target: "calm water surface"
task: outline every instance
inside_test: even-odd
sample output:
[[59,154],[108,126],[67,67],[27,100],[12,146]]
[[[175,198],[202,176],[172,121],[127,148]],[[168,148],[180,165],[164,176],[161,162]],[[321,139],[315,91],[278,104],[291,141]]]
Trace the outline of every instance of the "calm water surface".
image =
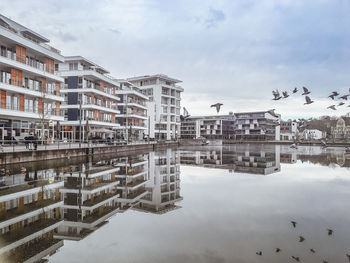
[[[141,168],[132,174],[146,172],[139,178],[141,186],[134,182],[137,188],[115,186],[119,197],[110,202],[108,207],[119,207],[114,215],[98,224],[84,229],[86,208],[71,203],[71,197],[67,194],[70,190],[60,191],[64,201],[60,216],[65,220],[53,233],[54,240],[64,240],[51,256],[41,255],[50,262],[252,262],[296,262],[292,257],[299,257],[301,262],[350,262],[345,254],[350,254],[350,214],[349,210],[350,192],[350,156],[345,154],[344,149],[321,149],[317,147],[301,147],[295,151],[283,146],[238,145],[227,147],[219,147],[183,148],[128,157],[104,158],[110,162],[93,161],[83,164],[67,164],[54,168],[56,179],[64,178],[64,189],[84,189],[81,185],[71,184],[74,173],[93,171],[100,167],[119,168],[114,179],[105,180],[109,188],[116,181],[125,184],[124,178],[120,175],[127,172],[123,163],[135,170],[141,162]],[[327,228],[334,231],[332,235],[328,235]],[[290,221],[297,221],[295,229]],[[299,235],[306,239],[299,243]],[[67,174],[67,167],[74,171]],[[276,254],[276,247],[282,250]],[[258,250],[262,252],[261,256],[257,255]],[[314,248],[315,254],[309,250]],[[89,190],[94,189],[90,184]]]

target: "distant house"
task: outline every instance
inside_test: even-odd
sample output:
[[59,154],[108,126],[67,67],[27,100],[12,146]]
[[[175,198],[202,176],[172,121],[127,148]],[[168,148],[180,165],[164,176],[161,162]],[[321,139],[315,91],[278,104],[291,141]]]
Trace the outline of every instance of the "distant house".
[[345,140],[349,141],[350,139],[350,117],[342,117],[338,119],[335,125],[336,126],[331,127],[331,133],[333,138],[336,139],[341,140]]
[[305,129],[301,134],[301,138],[305,140],[317,140],[321,139],[326,138],[326,132],[318,130],[319,129]]
[[290,141],[296,139],[298,134],[298,126],[296,121],[289,120],[287,121],[281,121],[280,124],[280,139],[282,140],[286,140]]

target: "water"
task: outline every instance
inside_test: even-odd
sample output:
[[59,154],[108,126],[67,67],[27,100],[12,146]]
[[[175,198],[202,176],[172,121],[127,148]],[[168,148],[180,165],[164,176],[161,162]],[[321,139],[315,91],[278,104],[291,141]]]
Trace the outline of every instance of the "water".
[[[51,262],[238,262],[296,262],[291,256],[299,257],[301,262],[349,262],[346,254],[350,254],[349,202],[350,192],[350,155],[346,155],[343,149],[321,149],[317,147],[301,147],[296,151],[284,146],[238,145],[227,147],[209,147],[185,148],[140,154],[127,157],[97,156],[89,160],[68,160],[29,167],[18,174],[20,167],[14,166],[7,171],[7,184],[34,182],[42,180],[50,181],[51,186],[62,182],[60,193],[63,203],[59,208],[60,225],[45,237],[39,235],[30,247],[23,245],[7,252],[8,259],[13,261],[15,257],[10,253],[16,251],[17,260],[30,257],[35,259],[44,258]],[[56,210],[46,217],[57,219]],[[91,193],[97,189],[97,194],[92,200]],[[328,235],[328,229],[334,230],[333,235]],[[297,221],[295,229],[290,221]],[[101,178],[92,183],[91,178]],[[299,243],[299,236],[306,239]],[[105,206],[103,212],[98,206]],[[276,247],[282,250],[276,254]],[[255,254],[262,250],[262,256]],[[52,190],[52,198],[57,190]],[[22,240],[20,234],[16,240]],[[98,195],[107,196],[99,199]],[[0,201],[4,195],[0,193]]]

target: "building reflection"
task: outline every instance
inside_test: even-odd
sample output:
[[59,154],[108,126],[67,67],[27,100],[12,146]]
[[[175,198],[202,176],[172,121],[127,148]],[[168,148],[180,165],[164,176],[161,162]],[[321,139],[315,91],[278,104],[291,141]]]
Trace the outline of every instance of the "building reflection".
[[258,174],[272,174],[280,171],[280,151],[278,146],[272,146],[268,147],[256,145],[243,145],[239,144],[234,146],[224,147],[216,147],[207,149],[203,148],[199,150],[185,150],[181,151],[180,156],[181,164],[186,165],[192,165],[222,169],[226,169],[232,172]]
[[153,152],[149,154],[149,179],[146,184],[147,193],[134,208],[136,210],[145,212],[149,212],[157,214],[162,214],[180,207],[175,204],[183,199],[180,195],[180,156],[178,152],[168,148],[165,152],[157,153]]
[[180,166],[179,153],[170,149],[165,151],[124,157],[112,158],[96,162],[91,161],[65,165],[51,169],[27,171],[24,167],[19,173],[0,168],[0,254],[1,262],[36,262],[54,253],[64,245],[64,240],[70,240],[79,241],[106,224],[113,215],[132,209],[142,212],[150,212],[158,214],[165,213],[181,206],[175,205],[182,200],[180,193]]
[[46,256],[55,252],[59,247],[63,246],[63,242],[53,237],[58,228],[63,222],[60,213],[60,208],[63,204],[60,195],[59,189],[63,186],[63,182],[59,180],[55,170],[51,169],[43,171],[38,171],[30,172],[23,169],[21,173],[15,174],[8,174],[8,171],[2,170],[1,178],[0,197],[0,254],[1,262],[35,262]]

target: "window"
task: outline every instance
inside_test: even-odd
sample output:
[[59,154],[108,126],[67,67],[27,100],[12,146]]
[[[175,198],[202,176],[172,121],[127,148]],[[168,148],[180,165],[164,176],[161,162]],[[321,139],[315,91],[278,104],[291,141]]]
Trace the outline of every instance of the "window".
[[78,63],[69,63],[69,70],[78,70]]

